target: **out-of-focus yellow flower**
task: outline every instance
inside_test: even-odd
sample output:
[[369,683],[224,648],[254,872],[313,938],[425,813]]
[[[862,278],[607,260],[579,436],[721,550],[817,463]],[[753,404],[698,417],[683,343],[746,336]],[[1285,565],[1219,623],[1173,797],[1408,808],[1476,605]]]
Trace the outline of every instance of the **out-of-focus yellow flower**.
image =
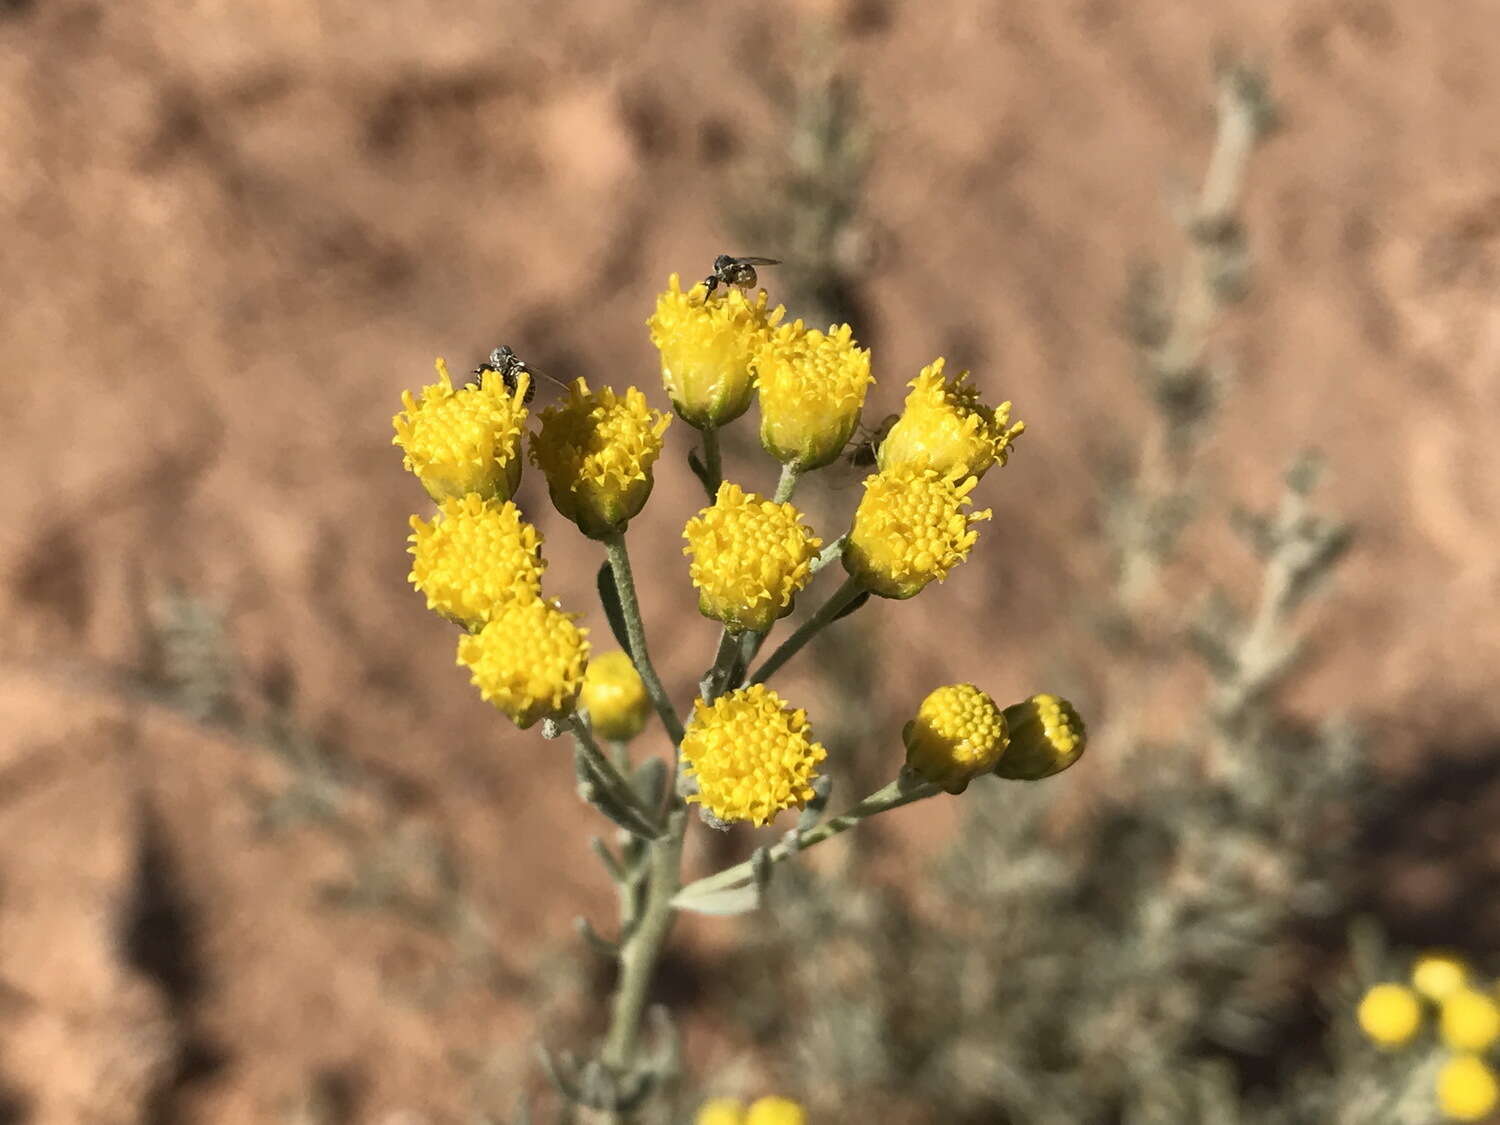
[[1440,952],[1428,952],[1419,956],[1414,963],[1412,971],[1412,986],[1423,996],[1432,1001],[1441,1002],[1450,994],[1466,985],[1469,977],[1468,969],[1463,960],[1452,954]]
[[968,372],[963,370],[952,380],[944,379],[945,359],[938,358],[911,381],[903,412],[880,445],[876,461],[881,470],[903,467],[930,469],[950,478],[981,477],[993,464],[1005,465],[1015,437],[1024,430],[1024,422],[1009,423],[1012,404],[1008,401],[992,408],[981,402],[978,388],[967,382]]
[[565,402],[541,411],[541,431],[532,437],[531,458],[546,476],[550,495],[556,508],[590,537],[603,538],[623,528],[644,506],[653,485],[652,468],[659,455],[671,416],[649,407],[640,389],[629,387],[622,398],[607,386],[593,393],[582,378],[575,381]]
[[697,778],[698,793],[686,799],[703,805],[714,817],[725,822],[749,820],[756,826],[764,825],[783,809],[802,806],[815,795],[812,786],[818,764],[827,756],[824,747],[813,741],[804,710],[792,710],[775,692],[759,683],[723,695],[711,704],[698,700],[681,745],[687,775]]
[[865,490],[842,555],[846,570],[869,590],[886,598],[909,599],[934,580],[941,581],[968,553],[978,536],[971,524],[991,517],[989,509],[965,514],[976,479],[952,481],[931,470],[896,469],[871,475],[864,483]]
[[1500,1038],[1500,1005],[1486,993],[1467,987],[1462,987],[1447,994],[1441,1002],[1439,1028],[1442,1039],[1453,1049],[1463,1051],[1485,1051]]
[[526,729],[542,718],[563,716],[570,711],[583,683],[588,657],[587,630],[574,625],[572,617],[550,601],[535,599],[501,606],[480,632],[459,638],[457,661],[470,669],[472,682],[480,689],[482,697],[513,719],[519,728]]
[[1421,1007],[1417,994],[1404,985],[1395,983],[1382,983],[1369,988],[1357,1008],[1357,1019],[1360,1027],[1369,1038],[1378,1045],[1389,1048],[1402,1046],[1410,1041],[1418,1031],[1421,1021]]
[[840,456],[857,426],[867,389],[872,382],[869,350],[858,348],[849,325],[832,327],[828,333],[805,329],[801,320],[779,327],[759,352],[754,363],[761,411],[760,437],[763,447],[775,458],[804,472],[830,464]]
[[1439,1070],[1436,1083],[1437,1101],[1442,1112],[1450,1119],[1468,1122],[1479,1121],[1491,1115],[1500,1099],[1500,1085],[1493,1070],[1481,1059],[1473,1055],[1461,1054],[1450,1059]]
[[581,699],[596,733],[604,738],[617,741],[627,741],[638,735],[644,728],[649,717],[651,706],[644,684],[630,656],[617,650],[602,654],[590,661],[585,677]]
[[439,515],[429,524],[414,514],[410,521],[413,532],[408,538],[414,563],[408,579],[426,597],[428,607],[471,630],[487,622],[499,606],[538,597],[545,564],[540,555],[541,539],[535,528],[523,521],[514,502],[484,499],[472,492],[461,498],[442,501]]
[[767,295],[762,289],[753,300],[732,286],[722,298],[706,302],[702,283],[683,293],[678,275],[674,273],[647,323],[652,341],[660,352],[663,382],[676,412],[691,425],[701,429],[723,426],[741,416],[748,408],[754,386],[752,363],[785,313],[781,306],[767,312]]
[[1082,756],[1087,744],[1086,728],[1077,711],[1067,700],[1048,694],[1039,694],[1004,709],[1010,735],[1010,747],[995,768],[996,775],[1009,779],[1036,780],[1050,776],[1069,768]]
[[767,632],[776,620],[792,611],[795,596],[811,578],[811,564],[822,544],[801,521],[801,515],[791,503],[777,504],[726,481],[720,485],[713,505],[703,509],[686,524],[684,553],[691,558],[690,576],[699,593],[700,611],[735,631]]
[[420,404],[408,390],[402,393],[405,409],[393,417],[396,434],[392,442],[403,449],[405,467],[415,474],[435,502],[476,492],[486,498],[510,499],[518,486],[522,468],[520,441],[527,410],[524,404],[525,383],[519,384],[514,392],[508,392],[499,377],[484,377],[479,384],[454,389],[444,359],[436,359],[438,382],[423,388]]
[[787,1098],[768,1095],[757,1100],[750,1107],[744,1125],[806,1125],[806,1115],[800,1104]]
[[990,697],[972,684],[955,684],[938,688],[924,699],[915,718],[903,727],[907,766],[925,780],[938,785],[951,794],[962,793],[974,777],[991,769],[1006,751],[1008,740],[1006,718]]
[[723,1098],[714,1098],[702,1104],[694,1118],[694,1125],[745,1125],[745,1112],[741,1103],[735,1099]]

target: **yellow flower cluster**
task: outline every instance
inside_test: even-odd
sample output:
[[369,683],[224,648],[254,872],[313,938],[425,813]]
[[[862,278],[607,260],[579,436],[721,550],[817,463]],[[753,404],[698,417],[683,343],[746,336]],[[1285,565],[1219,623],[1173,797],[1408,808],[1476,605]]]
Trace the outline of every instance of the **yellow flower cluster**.
[[587,710],[595,732],[603,738],[616,741],[628,741],[642,732],[649,717],[651,704],[643,682],[629,655],[617,650],[600,655],[589,662],[580,700]]
[[735,420],[748,409],[754,387],[753,362],[784,314],[782,306],[767,312],[767,295],[763,289],[752,299],[733,287],[721,299],[705,300],[705,287],[700,283],[683,293],[678,274],[670,275],[668,289],[658,296],[655,312],[647,321],[652,342],[660,353],[663,382],[675,410],[689,424],[700,429],[721,427]]
[[759,351],[754,363],[761,414],[760,438],[763,448],[781,462],[805,473],[830,464],[842,454],[858,422],[866,393],[872,382],[869,350],[858,348],[849,325],[833,326],[827,333],[806,329],[800,320],[777,329]]
[[1070,702],[1054,695],[1038,694],[1025,701],[1006,708],[1005,713],[1011,740],[1010,748],[995,768],[997,776],[1018,780],[1037,780],[1054,775],[1070,767],[1082,756],[1087,744],[1087,735],[1083,721]]
[[1421,955],[1412,966],[1411,984],[1384,982],[1372,986],[1362,997],[1355,1015],[1364,1034],[1384,1049],[1396,1049],[1411,1043],[1421,1031],[1428,1009],[1435,1009],[1438,1038],[1453,1053],[1438,1072],[1435,1094],[1441,1112],[1456,1121],[1478,1121],[1489,1117],[1500,1103],[1500,1080],[1487,1057],[1500,1043],[1500,1005],[1496,1001],[1494,985],[1476,986],[1466,965],[1457,957],[1443,952]]
[[396,432],[393,442],[403,450],[405,467],[416,475],[434,502],[476,493],[483,498],[509,499],[518,487],[522,468],[520,441],[526,410],[524,403],[526,383],[521,381],[514,392],[508,392],[500,378],[486,376],[478,386],[471,384],[455,390],[444,359],[435,360],[438,382],[424,387],[419,403],[408,390],[401,395],[405,409],[392,419]]
[[915,718],[905,725],[903,732],[908,767],[925,780],[940,786],[952,795],[963,792],[974,777],[992,769],[1004,753],[1008,744],[1007,719],[990,697],[972,684],[955,684],[936,689],[924,699]]
[[699,699],[681,745],[687,776],[696,778],[698,791],[687,801],[699,803],[720,821],[750,820],[756,827],[767,823],[783,810],[802,806],[815,795],[811,785],[827,750],[812,739],[805,711],[792,709],[777,694],[760,683],[725,694],[709,704]]
[[972,477],[956,482],[930,470],[899,468],[867,477],[864,492],[842,555],[845,569],[868,590],[885,598],[902,599],[913,597],[934,580],[941,581],[968,554],[978,535],[971,525],[991,517],[990,510],[966,513],[977,480]]
[[537,599],[513,603],[503,608],[477,633],[459,638],[457,663],[469,667],[472,681],[483,697],[513,719],[517,726],[524,730],[542,718],[565,715],[571,708],[584,680],[589,647],[585,639],[587,631],[576,626],[571,617],[551,602]]
[[726,481],[720,485],[713,505],[702,510],[686,524],[684,554],[690,557],[690,578],[699,592],[700,612],[725,624],[732,631],[768,632],[776,620],[792,611],[794,598],[811,577],[811,564],[822,544],[802,522],[802,516],[791,503],[777,504]]
[[623,397],[607,386],[592,392],[584,379],[577,379],[564,402],[540,412],[541,428],[531,443],[531,460],[543,471],[554,506],[591,538],[604,538],[621,531],[643,507],[653,487],[652,467],[661,453],[664,434],[672,418],[648,406],[642,391],[630,386]]
[[541,556],[541,537],[534,528],[521,519],[519,508],[511,501],[485,500],[475,492],[443,501],[439,507],[440,515],[429,523],[414,514],[411,519],[410,553],[415,557],[409,580],[427,598],[427,606],[468,629],[477,630],[503,605],[516,600],[533,600],[540,596],[542,570],[546,568]]
[[877,463],[881,471],[903,468],[932,470],[948,478],[982,477],[991,466],[1006,464],[1014,438],[1024,430],[1024,422],[1009,423],[1012,404],[1006,401],[993,408],[982,403],[978,388],[967,381],[969,372],[962,371],[950,381],[943,376],[945,361],[941,356],[912,379],[903,412],[885,437],[879,449]]
[[767,1096],[757,1100],[746,1109],[737,1099],[716,1098],[703,1103],[694,1119],[694,1125],[807,1125],[806,1113],[798,1102],[783,1097]]

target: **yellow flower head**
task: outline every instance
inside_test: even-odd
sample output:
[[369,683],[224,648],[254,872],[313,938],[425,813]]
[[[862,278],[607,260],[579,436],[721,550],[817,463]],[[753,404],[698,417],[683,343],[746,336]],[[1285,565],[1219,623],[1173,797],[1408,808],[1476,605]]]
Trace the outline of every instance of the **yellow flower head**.
[[1470,1122],[1483,1120],[1491,1114],[1500,1100],[1500,1085],[1493,1070],[1481,1059],[1473,1055],[1461,1054],[1450,1059],[1439,1070],[1436,1084],[1437,1101],[1442,1112],[1452,1120]]
[[412,515],[409,552],[415,557],[408,580],[427,597],[427,607],[468,628],[477,628],[492,617],[497,608],[517,600],[531,600],[539,596],[541,575],[546,566],[540,555],[541,537],[534,528],[521,519],[519,510],[512,501],[486,500],[476,493],[440,502],[440,515],[430,523]]
[[628,654],[618,650],[605,653],[589,662],[580,699],[588,711],[595,732],[606,739],[624,741],[632,739],[644,729],[650,713],[650,701],[641,678]]
[[1440,1002],[1453,992],[1464,986],[1468,980],[1468,969],[1463,960],[1454,955],[1440,952],[1430,952],[1420,955],[1414,963],[1412,971],[1412,986],[1422,995],[1431,1001]]
[[780,461],[806,472],[830,464],[841,455],[855,428],[871,381],[869,349],[858,349],[848,325],[832,327],[828,333],[805,329],[801,320],[777,329],[756,356],[755,365],[761,413],[760,437],[764,449]]
[[582,685],[588,658],[587,630],[574,625],[572,616],[563,612],[552,602],[536,599],[502,605],[480,632],[459,637],[457,661],[471,670],[471,680],[480,690],[482,697],[513,719],[522,730],[545,717],[561,716],[570,711]]
[[811,578],[811,564],[822,544],[801,521],[801,515],[791,503],[779,504],[743,490],[732,482],[721,483],[714,503],[688,521],[684,532],[692,582],[699,592],[700,612],[723,623],[733,631],[767,632],[778,618],[792,612],[794,597]]
[[697,778],[698,793],[686,799],[701,804],[714,816],[724,822],[749,820],[756,826],[766,824],[781,810],[802,806],[815,795],[811,785],[818,765],[826,756],[825,748],[811,739],[805,711],[791,709],[777,694],[760,683],[725,694],[710,704],[698,700],[681,745],[687,775]]
[[1461,987],[1448,994],[1441,1002],[1439,1025],[1441,1037],[1448,1046],[1461,1051],[1485,1051],[1500,1038],[1500,1006],[1486,993],[1467,987]]
[[703,1103],[694,1118],[694,1125],[745,1125],[745,1113],[742,1104],[734,1098],[715,1098]]
[[767,1096],[759,1099],[751,1104],[744,1125],[806,1125],[806,1116],[802,1107],[796,1102],[783,1097]]
[[965,514],[976,479],[954,482],[930,470],[895,469],[870,476],[864,483],[865,490],[844,549],[843,560],[846,570],[872,592],[888,598],[902,599],[914,596],[935,579],[940,581],[967,556],[978,535],[970,525],[991,516],[989,509]]
[[1082,756],[1087,744],[1086,728],[1077,711],[1067,700],[1048,694],[1039,694],[1005,709],[1011,741],[1010,747],[995,768],[996,775],[1009,779],[1036,780],[1064,771]]
[[1015,437],[1024,430],[1024,423],[1009,424],[1012,403],[1005,402],[994,408],[982,404],[978,388],[967,382],[968,372],[963,370],[952,381],[944,378],[945,359],[939,357],[912,381],[903,412],[880,446],[877,464],[882,471],[898,467],[930,469],[950,478],[981,477],[993,464],[1005,465]]
[[951,794],[963,793],[972,778],[991,769],[1006,751],[1008,740],[1006,718],[990,697],[972,684],[954,684],[936,689],[924,699],[915,718],[904,726],[903,737],[907,750],[906,764],[923,779],[938,785]]
[[640,389],[629,387],[622,398],[607,386],[593,393],[581,377],[572,386],[567,401],[540,412],[541,428],[531,442],[531,459],[544,472],[554,506],[590,537],[601,538],[622,529],[643,507],[653,486],[652,468],[661,451],[663,435],[672,418],[649,407]]
[[1371,1040],[1382,1047],[1393,1048],[1406,1044],[1415,1036],[1420,1026],[1422,1016],[1420,1003],[1416,993],[1405,985],[1394,983],[1381,983],[1368,990],[1358,1006],[1357,1019],[1360,1027]]
[[647,323],[652,341],[660,353],[664,385],[679,416],[699,429],[722,426],[740,417],[748,409],[754,384],[751,363],[785,313],[781,305],[767,313],[767,295],[762,289],[753,301],[732,286],[721,300],[706,301],[701,283],[684,293],[674,272]]
[[509,393],[499,377],[484,377],[478,386],[471,384],[455,391],[444,359],[435,360],[439,381],[423,388],[420,405],[409,390],[403,392],[404,411],[394,416],[395,444],[403,448],[405,468],[414,473],[435,502],[476,492],[486,498],[510,499],[518,486],[522,469],[520,441],[526,414],[524,381]]

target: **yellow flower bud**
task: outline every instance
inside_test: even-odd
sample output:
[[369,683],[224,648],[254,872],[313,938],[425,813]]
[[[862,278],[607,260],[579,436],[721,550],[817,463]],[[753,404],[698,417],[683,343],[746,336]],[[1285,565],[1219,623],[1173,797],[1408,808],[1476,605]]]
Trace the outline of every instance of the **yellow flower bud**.
[[520,729],[526,729],[542,718],[563,716],[570,712],[583,683],[588,656],[587,630],[574,625],[573,618],[548,601],[535,599],[503,605],[478,634],[466,634],[459,639],[457,663],[469,667],[473,684],[480,689],[482,697],[510,717]]
[[670,276],[667,290],[658,297],[655,313],[647,321],[652,342],[660,352],[663,383],[677,413],[689,424],[700,429],[724,426],[747,411],[754,386],[752,362],[785,312],[781,305],[767,313],[767,295],[762,289],[752,302],[743,292],[731,286],[721,300],[706,301],[701,283],[683,293],[677,273]]
[[581,377],[573,385],[566,401],[541,412],[541,431],[532,437],[531,458],[546,476],[550,496],[557,509],[590,537],[603,538],[623,529],[645,504],[653,484],[652,467],[661,453],[663,435],[672,418],[649,407],[640,389],[629,387],[622,398],[607,386],[593,393]]
[[684,532],[692,582],[699,592],[700,611],[735,631],[767,632],[776,620],[791,612],[795,596],[811,578],[811,564],[822,544],[802,522],[800,512],[790,503],[777,504],[726,481],[720,485],[714,503],[687,522]]
[[879,447],[877,463],[881,470],[903,467],[932,470],[950,478],[981,477],[993,464],[1005,465],[1014,439],[1024,430],[1024,423],[1009,424],[1011,402],[991,408],[980,401],[978,388],[967,382],[969,372],[963,371],[949,381],[943,375],[945,360],[939,357],[910,383],[904,410]]
[[1474,1055],[1462,1054],[1447,1061],[1438,1072],[1436,1090],[1438,1104],[1444,1115],[1453,1120],[1468,1122],[1480,1121],[1491,1115],[1500,1099],[1500,1085],[1493,1070],[1482,1060]]
[[694,1125],[745,1125],[745,1115],[743,1106],[736,1099],[722,1098],[714,1098],[704,1103],[699,1109],[694,1119]]
[[471,384],[455,390],[443,358],[435,361],[439,382],[423,388],[420,405],[408,390],[402,393],[405,410],[394,417],[394,443],[403,449],[405,467],[416,475],[434,502],[476,493],[485,498],[509,499],[518,487],[522,468],[520,441],[526,414],[523,384],[510,393],[498,377],[485,377],[478,386]]
[[941,581],[965,557],[978,537],[971,524],[991,517],[989,509],[967,514],[963,510],[972,503],[969,496],[978,481],[972,477],[957,483],[929,470],[895,469],[870,476],[864,483],[865,490],[842,555],[846,571],[872,592],[894,600],[913,597],[933,580]]
[[1440,1002],[1453,992],[1463,987],[1468,981],[1468,970],[1463,960],[1454,955],[1440,952],[1429,952],[1419,956],[1413,965],[1412,984],[1418,993],[1430,1000]]
[[1005,711],[1011,742],[1008,750],[994,770],[998,777],[1022,780],[1036,780],[1054,775],[1070,767],[1082,756],[1087,744],[1086,726],[1070,702],[1054,695],[1038,694],[1023,702],[1007,707]]
[[629,741],[644,729],[651,710],[651,704],[643,682],[629,655],[621,651],[610,651],[590,660],[585,677],[581,699],[596,733],[604,738],[617,741]]
[[756,1100],[750,1107],[744,1125],[806,1125],[806,1116],[802,1107],[796,1102],[786,1098],[769,1096]]
[[1382,1047],[1391,1048],[1406,1045],[1416,1034],[1421,1024],[1421,1007],[1417,995],[1408,987],[1395,983],[1381,983],[1370,988],[1362,999],[1357,1010],[1357,1019],[1360,1027],[1371,1040]]
[[686,775],[697,779],[698,792],[686,800],[701,804],[721,822],[750,820],[756,827],[767,823],[785,808],[802,807],[815,795],[812,786],[818,764],[826,757],[826,749],[812,739],[804,710],[792,710],[775,692],[759,683],[721,696],[711,704],[698,700],[681,745]]
[[1442,1039],[1453,1049],[1463,1051],[1485,1051],[1500,1038],[1500,1006],[1486,993],[1467,987],[1461,987],[1448,994],[1441,1002],[1439,1028]]
[[829,333],[805,329],[801,320],[778,328],[757,355],[754,366],[759,390],[761,444],[773,457],[804,472],[819,468],[838,460],[856,427],[868,388],[871,382],[869,349],[858,349],[848,325],[831,327]]
[[439,515],[430,524],[412,515],[409,552],[415,557],[409,581],[426,596],[428,607],[471,630],[488,621],[498,607],[516,600],[532,600],[540,595],[540,579],[546,563],[541,559],[541,537],[532,526],[524,522],[516,505],[511,501],[484,500],[476,493],[441,502]]
[[915,718],[907,723],[903,730],[907,766],[924,779],[938,785],[951,794],[963,793],[972,778],[993,768],[1005,753],[1008,741],[1006,718],[990,697],[972,684],[955,684],[936,689],[924,699]]

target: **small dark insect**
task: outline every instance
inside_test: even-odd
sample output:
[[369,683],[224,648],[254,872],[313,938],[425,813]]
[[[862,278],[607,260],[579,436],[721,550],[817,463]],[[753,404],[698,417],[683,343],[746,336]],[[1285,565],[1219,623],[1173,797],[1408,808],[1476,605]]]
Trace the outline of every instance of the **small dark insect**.
[[745,291],[755,287],[758,279],[755,266],[780,265],[780,260],[754,256],[738,257],[720,253],[714,260],[713,271],[704,281],[706,287],[705,300],[712,295],[720,285],[737,287]]
[[883,418],[877,426],[872,429],[860,424],[844,455],[846,462],[853,467],[863,469],[873,467],[876,463],[878,452],[881,444],[899,419],[898,414],[889,414]]
[[556,378],[538,370],[519,358],[510,347],[503,345],[492,351],[488,360],[474,369],[473,374],[483,377],[486,372],[498,373],[508,392],[514,393],[519,381],[519,375],[524,372],[531,376],[524,397],[524,404],[529,405],[535,396],[538,377],[547,379],[560,387],[567,388],[567,384]]

